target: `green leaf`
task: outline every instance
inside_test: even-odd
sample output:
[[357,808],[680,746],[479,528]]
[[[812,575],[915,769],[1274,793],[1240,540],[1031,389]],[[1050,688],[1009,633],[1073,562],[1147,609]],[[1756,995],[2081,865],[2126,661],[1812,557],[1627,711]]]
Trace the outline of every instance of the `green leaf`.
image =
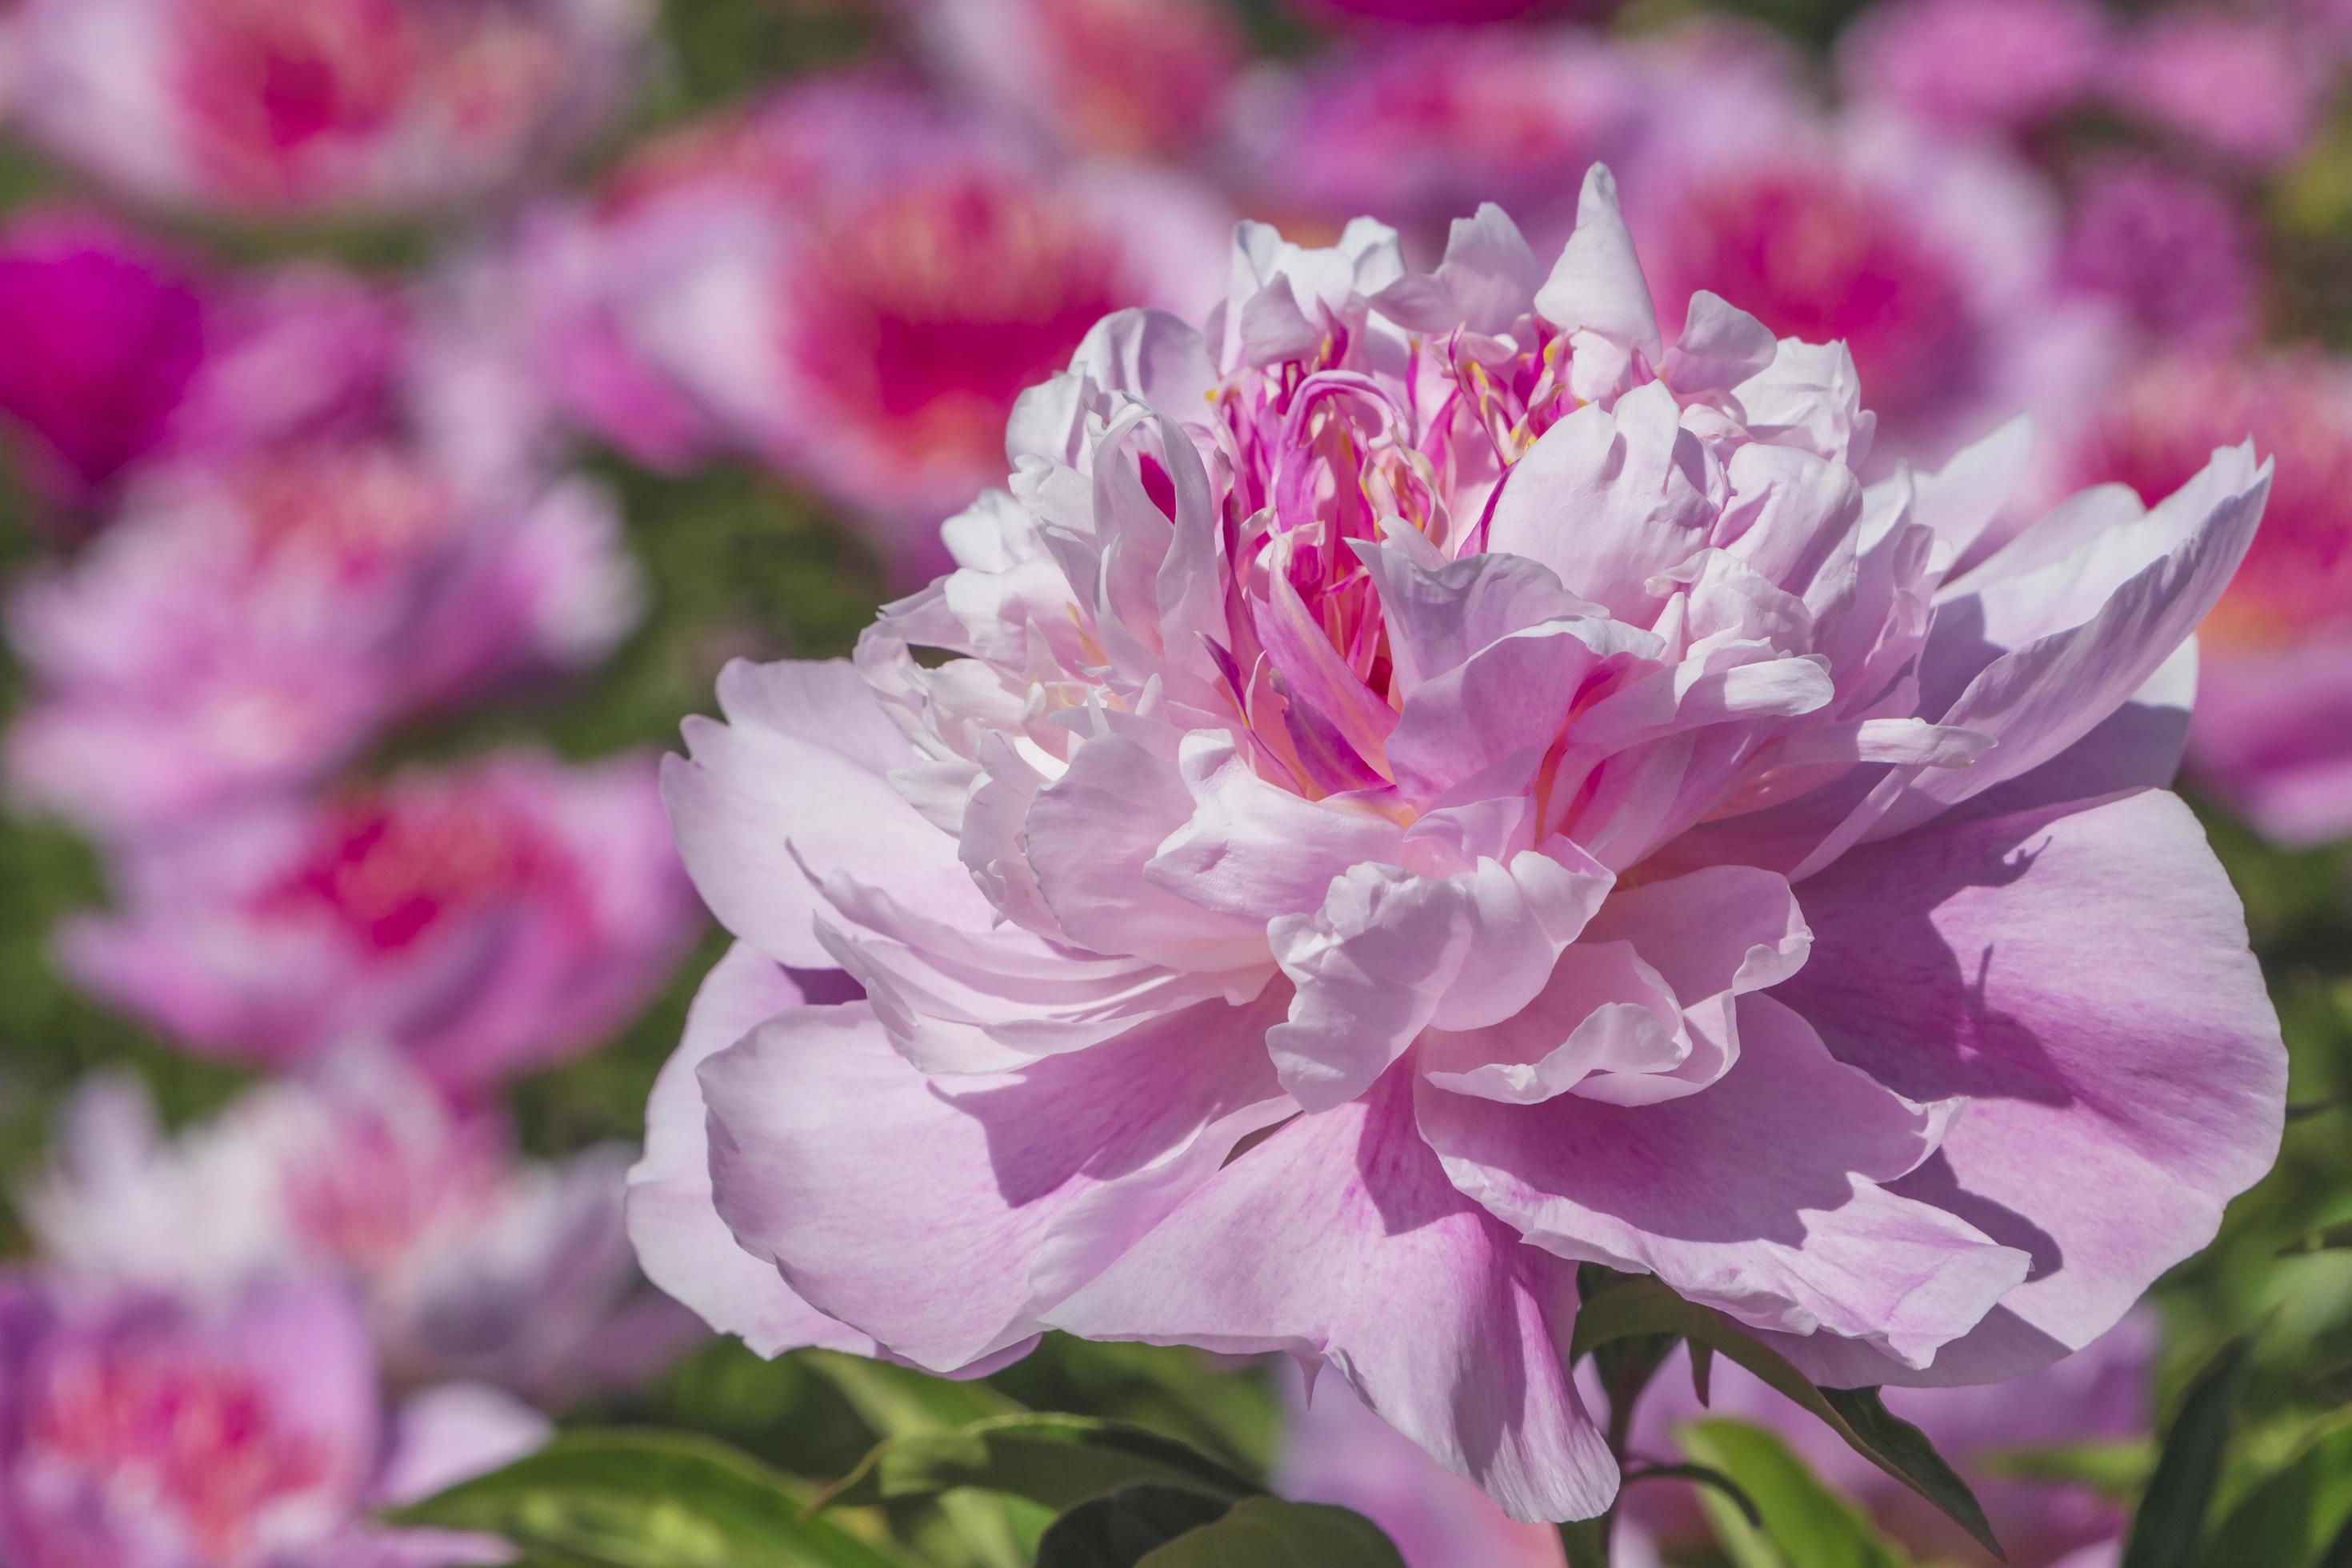
[[2352,1220],[2331,1225],[2307,1234],[2280,1249],[2279,1256],[2284,1258],[2352,1248]]
[[902,1568],[897,1562],[829,1521],[802,1519],[800,1495],[788,1479],[724,1444],[686,1434],[614,1430],[562,1432],[540,1449],[502,1469],[471,1479],[391,1515],[398,1523],[494,1534],[507,1539],[533,1561],[604,1568]]
[[1243,1500],[1214,1522],[1194,1530],[1142,1557],[1137,1568],[1404,1568],[1401,1554],[1378,1527],[1358,1513],[1334,1506],[1292,1502],[1268,1496]]
[[1985,1474],[2046,1484],[2083,1486],[2116,1500],[2137,1494],[2146,1485],[2158,1456],[2153,1439],[2135,1438],[2071,1445],[1986,1450],[1973,1457],[1972,1466]]
[[2185,1393],[2133,1523],[2121,1568],[2189,1568],[2197,1563],[2207,1515],[2221,1471],[2235,1394],[2247,1354],[2248,1342],[2242,1338],[2227,1343],[2198,1374]]
[[1727,1497],[1716,1490],[1701,1491],[1701,1501],[1736,1568],[1906,1568],[1911,1559],[1878,1531],[1862,1509],[1824,1484],[1777,1435],[1744,1422],[1711,1418],[1679,1429],[1676,1436],[1683,1450],[1703,1465],[1729,1478],[1752,1502],[1761,1524],[1752,1522]]
[[1222,1518],[1233,1505],[1231,1500],[1183,1487],[1140,1483],[1084,1502],[1062,1516],[1046,1531],[1039,1546],[1035,1568],[1133,1568],[1158,1548]]
[[1685,1300],[1654,1277],[1640,1277],[1614,1285],[1581,1303],[1571,1349],[1579,1356],[1617,1339],[1664,1332],[1677,1334],[1729,1359],[1828,1424],[1849,1446],[1943,1511],[1997,1557],[2006,1560],[1973,1493],[1916,1429],[1886,1411],[1874,1390],[1825,1390],[1815,1387],[1792,1363],[1714,1310]]
[[2347,1419],[2317,1436],[2300,1454],[2261,1481],[2227,1516],[2200,1562],[2208,1564],[2262,1564],[2290,1568],[2317,1562],[2327,1544],[2352,1524],[2352,1419]]
[[1247,1479],[1181,1442],[1127,1424],[1074,1415],[1024,1413],[993,1417],[949,1431],[914,1434],[887,1440],[821,1500],[821,1505],[873,1503],[931,1496],[960,1488],[976,1488],[1018,1496],[1059,1510],[1129,1486],[1146,1483],[1185,1488],[1231,1500],[1258,1490]]

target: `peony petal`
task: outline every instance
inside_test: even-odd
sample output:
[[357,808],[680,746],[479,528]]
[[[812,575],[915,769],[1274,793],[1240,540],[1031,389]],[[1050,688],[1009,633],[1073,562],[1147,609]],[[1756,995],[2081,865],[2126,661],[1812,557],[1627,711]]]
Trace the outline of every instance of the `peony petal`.
[[1514,1519],[1589,1518],[1606,1507],[1616,1491],[1616,1468],[1570,1376],[1567,1359],[1576,1302],[1573,1267],[1528,1247],[1452,1189],[1412,1127],[1409,1087],[1394,1077],[1361,1100],[1297,1120],[1225,1167],[1091,1283],[1046,1314],[1051,1324],[1092,1339],[1194,1344],[1235,1354],[1282,1350],[1336,1367],[1375,1412],[1454,1472],[1477,1483]]
[[2018,1374],[2086,1344],[2116,1321],[2158,1275],[2211,1239],[2224,1202],[2269,1168],[2281,1133],[2286,1066],[2275,1018],[2247,943],[2239,903],[2189,812],[2175,796],[2151,790],[2092,805],[1933,826],[1853,853],[1802,887],[1816,946],[1813,961],[1776,993],[1814,1024],[1834,1054],[1913,1100],[1968,1100],[1936,1158],[1895,1190],[1948,1210],[2033,1258],[2033,1273],[1976,1334],[1946,1350],[1924,1374],[1862,1358],[1810,1360],[1811,1371],[1844,1382],[1981,1383]]
[[719,1331],[737,1335],[763,1357],[809,1345],[874,1354],[872,1339],[812,1309],[793,1293],[772,1266],[740,1247],[714,1206],[704,1103],[698,1074],[703,1060],[735,1043],[769,1020],[803,1005],[802,994],[788,973],[745,942],[737,942],[705,979],[688,1013],[683,1039],[656,1081],[648,1104],[645,1154],[629,1173],[626,1205],[628,1232],[646,1278]]
[[1234,1009],[1213,1002],[1145,1026],[1098,1047],[1003,1075],[934,1081],[906,1063],[866,1005],[798,1009],[705,1061],[699,1074],[711,1115],[711,1170],[719,1211],[744,1247],[774,1262],[801,1296],[918,1365],[942,1373],[966,1366],[1033,1335],[1040,1281],[1067,1289],[1208,1176],[1240,1138],[1286,1113],[1262,1047],[1271,1006]]
[[1652,1105],[1620,1108],[1570,1094],[1533,1106],[1502,1106],[1424,1085],[1419,1098],[1419,1121],[1455,1185],[1536,1244],[1565,1258],[1655,1274],[1684,1294],[1758,1328],[1864,1340],[1908,1367],[1924,1367],[1940,1346],[1972,1329],[2024,1276],[2029,1259],[1931,1205],[1897,1196],[1878,1184],[1912,1170],[1933,1151],[1944,1121],[1833,1060],[1804,1020],[1764,996],[1738,1003],[1743,1051],[1736,1066],[1703,1092]]
[[1575,229],[1547,280],[1535,296],[1537,311],[1568,333],[1571,346],[1570,388],[1580,401],[1591,403],[1617,392],[1636,356],[1654,368],[1662,358],[1663,347],[1651,295],[1628,230],[1621,215],[1614,176],[1604,164],[1596,163],[1587,170],[1580,195]]

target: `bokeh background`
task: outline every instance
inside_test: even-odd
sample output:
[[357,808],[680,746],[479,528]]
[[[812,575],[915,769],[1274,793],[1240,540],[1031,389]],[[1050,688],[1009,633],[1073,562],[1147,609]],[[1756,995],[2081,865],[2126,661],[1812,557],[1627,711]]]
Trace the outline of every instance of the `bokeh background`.
[[[2336,0],[2101,5],[2067,0],[1637,0],[1628,6],[1460,0],[19,0],[0,6],[0,508],[7,813],[0,818],[0,1257],[40,1312],[1,1319],[0,1562],[136,1563],[356,1563],[367,1510],[530,1445],[546,1424],[643,1423],[713,1434],[812,1480],[842,1474],[878,1436],[1018,1404],[1138,1418],[1382,1519],[1419,1568],[1558,1559],[1326,1401],[1306,1423],[1279,1375],[1165,1350],[1062,1343],[971,1387],[715,1340],[642,1285],[619,1227],[623,1174],[698,980],[723,949],[670,856],[651,767],[731,658],[844,656],[877,605],[939,569],[938,524],[1002,474],[1004,417],[1106,310],[1143,301],[1196,311],[1218,296],[1236,216],[1322,242],[1369,213],[1433,263],[1450,219],[1500,200],[1542,249],[1565,237],[1585,166],[1613,164],[1671,335],[1690,290],[1708,287],[1790,334],[1849,341],[1880,426],[1871,472],[1935,466],[2019,410],[2034,422],[2033,506],[2100,482],[2158,497],[2248,433],[2280,468],[2263,541],[2208,633],[2188,788],[2243,897],[2294,1060],[2281,1164],[2099,1358],[2054,1383],[1921,1419],[1997,1494],[2021,1563],[2107,1563],[2183,1381],[2234,1337],[2252,1336],[2218,1515],[2298,1474],[2351,1488],[2352,1252],[2326,1245],[2352,1196],[2352,10]],[[354,1425],[319,1519],[272,1515],[285,1476],[225,1498],[220,1449],[154,1366],[248,1367],[218,1337],[268,1290],[320,1288],[357,1308],[357,1341],[316,1351],[431,1451],[404,1480],[376,1417]],[[29,1477],[72,1469],[149,1476],[143,1508],[211,1510],[191,1557],[60,1532]],[[968,1498],[865,1521],[916,1563],[1023,1563],[1024,1524]],[[35,1396],[32,1358],[139,1369],[104,1415]],[[1807,1450],[1920,1561],[1975,1561],[1830,1456]],[[1688,1500],[1660,1497],[1628,1542],[1705,1563],[1729,1552]],[[259,1554],[287,1530],[312,1557]]]

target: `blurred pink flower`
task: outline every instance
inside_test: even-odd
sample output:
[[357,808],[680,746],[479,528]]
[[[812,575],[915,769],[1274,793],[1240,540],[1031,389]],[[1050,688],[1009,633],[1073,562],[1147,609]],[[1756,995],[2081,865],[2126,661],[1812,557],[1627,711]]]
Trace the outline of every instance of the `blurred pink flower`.
[[713,444],[751,451],[874,521],[884,555],[919,581],[940,563],[935,528],[976,489],[1004,478],[1003,424],[1019,392],[1062,362],[1095,319],[1124,303],[1196,303],[1219,286],[1226,215],[1219,202],[1177,174],[1091,164],[1057,170],[1008,142],[987,123],[948,115],[908,89],[862,77],[795,85],[735,120],[696,127],[642,153],[622,170],[600,207],[548,216],[517,260],[546,315],[547,378],[600,433],[647,461],[677,464]]
[[2108,96],[2123,112],[2244,164],[2265,169],[2291,162],[2306,151],[2319,129],[2327,83],[2324,58],[2308,48],[2294,28],[2271,16],[2189,9],[2158,11],[2127,37],[2108,70]]
[[604,1043],[653,997],[701,927],[667,837],[648,759],[635,756],[570,767],[532,752],[508,752],[444,772],[414,771],[316,801],[280,798],[215,816],[184,833],[118,848],[112,865],[120,908],[68,924],[58,939],[66,971],[101,998],[152,1020],[183,1045],[215,1057],[279,1066],[312,1061],[349,1041],[389,1046],[446,1091],[467,1095]]
[[1670,75],[1658,90],[1669,96],[1646,140],[1627,216],[1643,244],[1663,324],[1679,324],[1685,299],[1704,289],[1758,316],[1776,334],[1847,346],[1878,418],[1877,472],[1899,458],[1931,466],[2021,408],[2058,425],[2096,384],[2110,359],[2113,324],[2100,304],[2062,288],[2062,216],[2056,194],[2030,168],[1994,144],[1972,144],[1881,109],[1822,117],[1792,80],[1757,71],[1735,90],[1704,74]]
[[2255,333],[2263,279],[2258,235],[2244,213],[2215,184],[2155,158],[2107,158],[2092,163],[2077,174],[2062,271],[2069,281],[2123,305],[2135,323],[2159,342],[2221,346],[2244,342]]
[[281,220],[420,212],[471,202],[508,186],[577,145],[622,103],[651,16],[644,0],[26,0],[5,22],[6,94],[16,123],[52,153],[135,197],[162,205]]
[[319,1070],[254,1088],[212,1119],[166,1139],[137,1080],[102,1078],[85,1085],[66,1107],[49,1171],[26,1191],[21,1208],[46,1260],[75,1278],[226,1301],[262,1280],[290,1276],[342,1279],[365,1304],[384,1376],[405,1384],[450,1378],[480,1380],[538,1398],[626,1383],[678,1342],[677,1308],[656,1298],[631,1297],[638,1277],[622,1223],[624,1150],[601,1146],[546,1165],[516,1159],[509,1131],[493,1112],[457,1110],[394,1057],[357,1051],[338,1056]]
[[[1202,331],[1151,310],[1111,315],[1013,418],[1013,479],[947,525],[960,569],[883,613],[852,662],[730,667],[665,783],[687,868],[740,947],[708,980],[655,1117],[635,1212],[713,1210],[740,1247],[655,1271],[710,1321],[877,1346],[942,1372],[1018,1353],[1041,1331],[1318,1358],[1386,1420],[1525,1521],[1591,1515],[1615,1495],[1616,1468],[1567,1370],[1580,1261],[1644,1272],[1769,1335],[1814,1377],[1843,1384],[1990,1383],[2035,1369],[2104,1333],[2273,1158],[2285,1058],[2232,890],[2168,780],[2186,721],[2183,646],[2246,550],[2270,482],[2247,447],[2223,450],[2176,496],[2089,539],[2062,509],[1963,578],[1945,581],[2017,482],[2022,442],[2009,427],[1935,473],[1864,489],[1851,469],[1871,432],[1848,353],[1786,340],[1709,295],[1668,347],[1604,170],[1592,172],[1570,243],[1549,268],[1494,207],[1461,223],[1435,273],[1408,270],[1392,231],[1363,220],[1322,251],[1242,225],[1228,300]],[[797,1008],[773,966],[834,962],[864,983],[867,1001]]]
[[1190,159],[1216,132],[1227,93],[1246,56],[1240,19],[1225,0],[904,0],[921,43],[937,70],[988,112],[1036,126],[1066,149],[1095,154]]
[[479,1537],[378,1527],[367,1516],[519,1458],[544,1440],[544,1420],[486,1389],[455,1385],[423,1393],[394,1412],[381,1408],[373,1358],[360,1315],[339,1289],[319,1284],[272,1281],[220,1306],[197,1307],[157,1294],[105,1291],[22,1276],[0,1277],[0,1556],[19,1568],[449,1568],[507,1559],[504,1543]]
[[1293,0],[1294,7],[1303,15],[1325,22],[1386,24],[1414,27],[1448,28],[1520,21],[1544,16],[1571,13],[1588,16],[1601,16],[1616,9],[1622,0]]
[[[2156,1320],[2143,1308],[2087,1347],[2044,1369],[1996,1387],[1888,1389],[1887,1408],[1919,1427],[1975,1490],[2011,1568],[2059,1568],[2094,1560],[2075,1553],[2117,1552],[2127,1518],[2122,1507],[2086,1486],[2006,1478],[1996,1464],[2002,1454],[2146,1438],[2152,1426],[2151,1383],[2159,1344]],[[1630,1446],[1637,1452],[1671,1459],[1679,1452],[1674,1431],[1683,1423],[1720,1416],[1745,1420],[1777,1431],[1822,1479],[1870,1510],[1885,1531],[1925,1562],[1990,1567],[1995,1561],[1937,1510],[1843,1444],[1825,1426],[1734,1364],[1715,1360],[1709,1405],[1701,1407],[1691,1386],[1687,1360],[1678,1352],[1661,1371],[1639,1406]],[[1658,1483],[1627,1493],[1629,1520],[1643,1535],[1673,1544],[1705,1539],[1701,1514],[1690,1491],[1678,1483]]]
[[1264,73],[1243,98],[1232,173],[1259,214],[1278,218],[1286,231],[1332,238],[1348,218],[1365,213],[1401,228],[1416,259],[1434,260],[1451,222],[1489,199],[1510,209],[1535,245],[1558,246],[1573,226],[1577,181],[1592,162],[1624,160],[1633,147],[1647,101],[1636,56],[1624,46],[1573,29],[1444,32],[1391,37],[1355,43],[1294,71]]
[[1842,38],[1837,57],[1841,79],[1852,99],[1883,100],[1916,115],[1962,130],[2022,131],[2077,108],[2095,93],[2109,40],[2099,7],[2086,0],[1892,0],[1865,8]]
[[2274,458],[2278,472],[2266,520],[2244,566],[2201,629],[2202,670],[2189,755],[2192,776],[2277,841],[2301,845],[2352,835],[2352,374],[2331,361],[2298,356],[2225,361],[2185,354],[2150,362],[2116,389],[2074,457],[2077,482],[2116,481],[2129,489],[2084,511],[2085,527],[2132,506],[2130,496],[2158,494],[2195,464],[2190,453],[2220,429],[2248,430]]
[[154,829],[275,787],[318,777],[374,740],[390,724],[524,674],[581,668],[605,653],[636,616],[639,592],[614,507],[603,489],[580,479],[471,494],[417,451],[388,441],[321,439],[148,473],[131,493],[123,515],[77,561],[37,572],[16,589],[8,619],[16,651],[33,676],[34,698],[7,739],[10,778],[22,798],[108,834]]
[[94,216],[67,211],[36,211],[13,218],[0,235],[0,338],[9,348],[0,359],[0,405],[28,478],[47,498],[68,507],[85,507],[107,495],[126,469],[161,446],[205,358],[207,327],[206,292],[194,268],[166,247]]

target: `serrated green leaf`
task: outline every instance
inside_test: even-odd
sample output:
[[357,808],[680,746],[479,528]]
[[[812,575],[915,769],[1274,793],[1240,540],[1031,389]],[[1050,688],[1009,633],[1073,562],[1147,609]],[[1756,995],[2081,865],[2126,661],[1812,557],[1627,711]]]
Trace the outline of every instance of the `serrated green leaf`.
[[685,1433],[616,1431],[564,1432],[528,1457],[392,1514],[396,1523],[493,1534],[513,1542],[529,1559],[604,1568],[902,1568],[897,1561],[827,1521],[803,1519],[799,1489],[788,1479],[722,1443]]
[[2226,1344],[2195,1377],[2184,1394],[2132,1525],[2121,1568],[2189,1568],[2198,1562],[2207,1515],[2221,1472],[2236,1391],[2249,1348],[2243,1338]]
[[1134,1568],[1157,1549],[1219,1519],[1232,1507],[1232,1500],[1187,1488],[1139,1483],[1086,1501],[1061,1516],[1046,1531],[1038,1548],[1035,1568]]
[[1368,1518],[1343,1508],[1258,1497],[1243,1500],[1213,1523],[1191,1531],[1141,1557],[1136,1568],[1404,1568],[1395,1545]]
[[1675,1334],[1724,1355],[1829,1425],[1850,1447],[1944,1512],[1996,1556],[2005,1558],[1972,1491],[1918,1430],[1887,1412],[1874,1390],[1825,1390],[1815,1387],[1791,1363],[1715,1310],[1686,1301],[1656,1279],[1643,1276],[1615,1284],[1581,1303],[1571,1348],[1577,1357],[1617,1339],[1664,1332]]
[[951,1431],[913,1434],[887,1441],[822,1500],[820,1506],[866,1504],[931,1496],[961,1488],[975,1488],[1018,1496],[1059,1510],[1138,1483],[1181,1487],[1233,1500],[1258,1490],[1246,1479],[1178,1440],[1127,1424],[1075,1415],[1025,1413],[986,1419]]
[[2265,1478],[2231,1510],[2198,1562],[2211,1568],[2228,1564],[2261,1564],[2294,1568],[2318,1562],[2329,1542],[2352,1524],[2352,1418],[2319,1434],[2300,1454]]
[[1909,1556],[1882,1533],[1860,1507],[1825,1485],[1776,1434],[1744,1422],[1715,1417],[1678,1429],[1678,1443],[1696,1462],[1730,1479],[1752,1503],[1761,1522],[1751,1521],[1725,1494],[1705,1489],[1699,1495],[1722,1545],[1738,1568],[1908,1568]]

